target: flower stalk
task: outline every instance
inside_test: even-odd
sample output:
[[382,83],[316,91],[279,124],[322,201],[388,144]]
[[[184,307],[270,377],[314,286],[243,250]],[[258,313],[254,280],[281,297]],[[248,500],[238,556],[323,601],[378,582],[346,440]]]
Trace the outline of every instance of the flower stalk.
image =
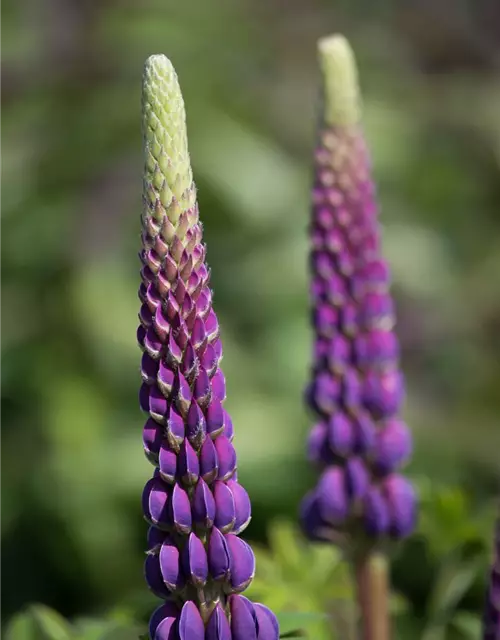
[[319,482],[302,502],[301,519],[305,533],[312,539],[341,545],[354,567],[364,640],[385,640],[389,637],[387,576],[378,551],[387,541],[402,538],[413,531],[416,517],[416,497],[412,485],[399,471],[411,455],[412,441],[408,427],[399,416],[404,394],[404,382],[399,366],[399,345],[394,331],[395,315],[390,290],[390,270],[382,255],[376,200],[369,155],[361,127],[361,104],[355,59],[348,42],[340,35],[319,40],[318,50],[323,82],[323,107],[314,159],[314,184],[312,194],[311,255],[311,289],[314,342],[311,382],[307,392],[307,403],[319,420],[310,432],[308,444],[309,458],[322,470]]
[[185,111],[177,76],[170,61],[164,55],[154,55],[147,60],[144,68],[142,102],[145,166],[143,188],[141,274],[138,340],[142,350],[140,404],[147,417],[143,432],[144,451],[156,470],[143,491],[143,512],[150,526],[144,576],[152,592],[165,601],[152,615],[149,628],[150,640],[277,640],[279,632],[276,616],[263,605],[250,602],[242,593],[251,582],[255,571],[255,559],[251,548],[239,535],[247,526],[252,515],[249,495],[237,480],[237,459],[233,441],[233,424],[224,404],[226,396],[226,382],[220,366],[222,351],[218,319],[212,305],[209,269],[205,262],[206,247],[202,240],[202,229],[188,150]]

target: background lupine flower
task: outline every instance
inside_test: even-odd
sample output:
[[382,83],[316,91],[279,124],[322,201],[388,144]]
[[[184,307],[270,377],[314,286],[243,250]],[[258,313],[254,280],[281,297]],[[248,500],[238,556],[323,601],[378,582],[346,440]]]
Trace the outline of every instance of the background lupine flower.
[[255,559],[250,546],[238,536],[249,523],[251,515],[250,500],[245,490],[237,481],[232,422],[223,405],[226,395],[225,378],[219,366],[222,354],[217,317],[212,307],[212,296],[193,179],[188,152],[184,105],[175,71],[166,57],[156,55],[146,61],[143,82],[143,118],[145,163],[142,226],[142,283],[138,294],[142,302],[138,340],[143,351],[140,406],[149,415],[144,427],[143,438],[146,455],[156,468],[143,493],[143,513],[150,526],[145,571],[146,580],[152,591],[165,601],[151,616],[149,632],[151,640],[275,640],[279,635],[277,620],[270,610],[239,595],[251,582],[255,569]]
[[483,640],[500,640],[500,518],[496,525],[494,545],[494,557],[491,569],[483,621]]
[[308,446],[310,460],[324,468],[317,486],[305,499],[302,506],[302,520],[305,531],[311,538],[344,541],[361,538],[402,537],[411,533],[415,523],[416,499],[412,484],[397,472],[411,455],[412,443],[408,427],[398,416],[404,394],[404,384],[398,363],[398,342],[394,332],[394,309],[389,290],[390,278],[389,268],[381,253],[377,211],[368,153],[360,124],[361,111],[354,57],[347,41],[338,35],[319,41],[319,55],[324,83],[324,105],[315,157],[311,236],[312,301],[315,336],[312,377],[306,400],[319,419],[310,434]]

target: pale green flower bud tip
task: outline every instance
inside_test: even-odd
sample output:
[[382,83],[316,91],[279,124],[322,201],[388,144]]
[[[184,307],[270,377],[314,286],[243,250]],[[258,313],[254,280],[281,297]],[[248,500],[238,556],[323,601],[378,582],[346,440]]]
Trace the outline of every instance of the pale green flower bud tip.
[[354,54],[348,41],[344,36],[336,34],[318,40],[318,52],[319,62],[323,77],[324,93],[324,116],[326,124],[333,126],[346,126],[353,125],[359,122],[361,117],[361,100],[358,81],[357,69]]

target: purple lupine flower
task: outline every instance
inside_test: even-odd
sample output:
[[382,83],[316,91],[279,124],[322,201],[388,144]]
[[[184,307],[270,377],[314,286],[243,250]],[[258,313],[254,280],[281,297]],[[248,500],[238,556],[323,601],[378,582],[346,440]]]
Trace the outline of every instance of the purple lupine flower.
[[220,365],[222,350],[217,317],[212,307],[212,296],[193,179],[188,152],[184,105],[175,71],[166,56],[156,55],[146,61],[143,82],[143,119],[145,162],[142,225],[141,277],[138,340],[143,352],[141,369],[143,381],[139,396],[141,408],[149,414],[143,432],[143,442],[146,455],[156,468],[143,493],[143,511],[150,526],[144,574],[150,589],[165,602],[155,610],[150,620],[149,635],[151,640],[275,640],[279,637],[278,623],[273,613],[262,605],[252,603],[241,595],[254,577],[255,559],[251,547],[239,537],[250,521],[251,507],[248,495],[237,479],[232,422],[224,406],[226,384]]
[[483,618],[483,640],[500,640],[500,519],[498,519],[496,524],[494,544],[494,556],[490,572],[488,588],[484,613]]
[[400,538],[412,532],[416,517],[416,498],[412,484],[397,472],[411,456],[412,440],[408,427],[399,416],[404,393],[404,384],[398,361],[399,354],[398,341],[394,332],[395,316],[390,291],[390,272],[381,252],[377,208],[368,152],[360,125],[360,103],[354,57],[346,39],[334,35],[319,42],[319,54],[324,80],[324,109],[315,156],[315,175],[312,195],[311,256],[314,340],[312,380],[306,394],[308,403],[319,419],[309,435],[308,457],[323,469],[316,489],[305,498],[300,512],[304,530],[313,539],[334,539],[334,534],[351,532],[360,526],[371,539],[386,536]]

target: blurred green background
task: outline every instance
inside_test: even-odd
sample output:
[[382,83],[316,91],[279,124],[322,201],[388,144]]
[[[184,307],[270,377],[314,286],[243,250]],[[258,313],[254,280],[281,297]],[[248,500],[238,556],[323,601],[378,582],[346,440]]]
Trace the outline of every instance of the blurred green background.
[[[404,548],[393,564],[394,590],[409,602],[408,627],[419,638],[428,627],[447,627],[432,601],[432,586],[444,556],[463,578],[447,606],[459,611],[464,631],[446,630],[429,638],[459,637],[477,628],[499,472],[500,446],[500,5],[497,0],[473,1],[253,0],[134,0],[3,0],[2,59],[2,232],[2,595],[3,623],[31,602],[42,602],[70,618],[109,616],[115,621],[143,620],[155,601],[143,586],[142,569],[145,530],[140,503],[142,485],[152,472],[141,447],[142,417],[137,404],[140,353],[136,343],[139,229],[141,178],[140,86],[143,61],[152,53],[166,52],[178,71],[187,107],[190,145],[224,346],[224,369],[228,382],[228,404],[235,426],[241,480],[251,494],[254,518],[245,536],[262,545],[260,595],[273,606],[300,611],[300,598],[309,592],[304,577],[306,550],[290,527],[300,498],[315,478],[304,459],[304,440],[311,421],[302,405],[302,390],[307,382],[311,336],[308,326],[307,257],[308,195],[317,104],[316,38],[337,31],[345,33],[357,53],[363,89],[365,131],[372,149],[384,231],[384,246],[392,267],[408,393],[405,414],[415,433],[416,453],[409,472],[419,483],[424,505],[420,531]],[[321,608],[321,596],[301,609]],[[271,535],[275,554],[264,550]]]

